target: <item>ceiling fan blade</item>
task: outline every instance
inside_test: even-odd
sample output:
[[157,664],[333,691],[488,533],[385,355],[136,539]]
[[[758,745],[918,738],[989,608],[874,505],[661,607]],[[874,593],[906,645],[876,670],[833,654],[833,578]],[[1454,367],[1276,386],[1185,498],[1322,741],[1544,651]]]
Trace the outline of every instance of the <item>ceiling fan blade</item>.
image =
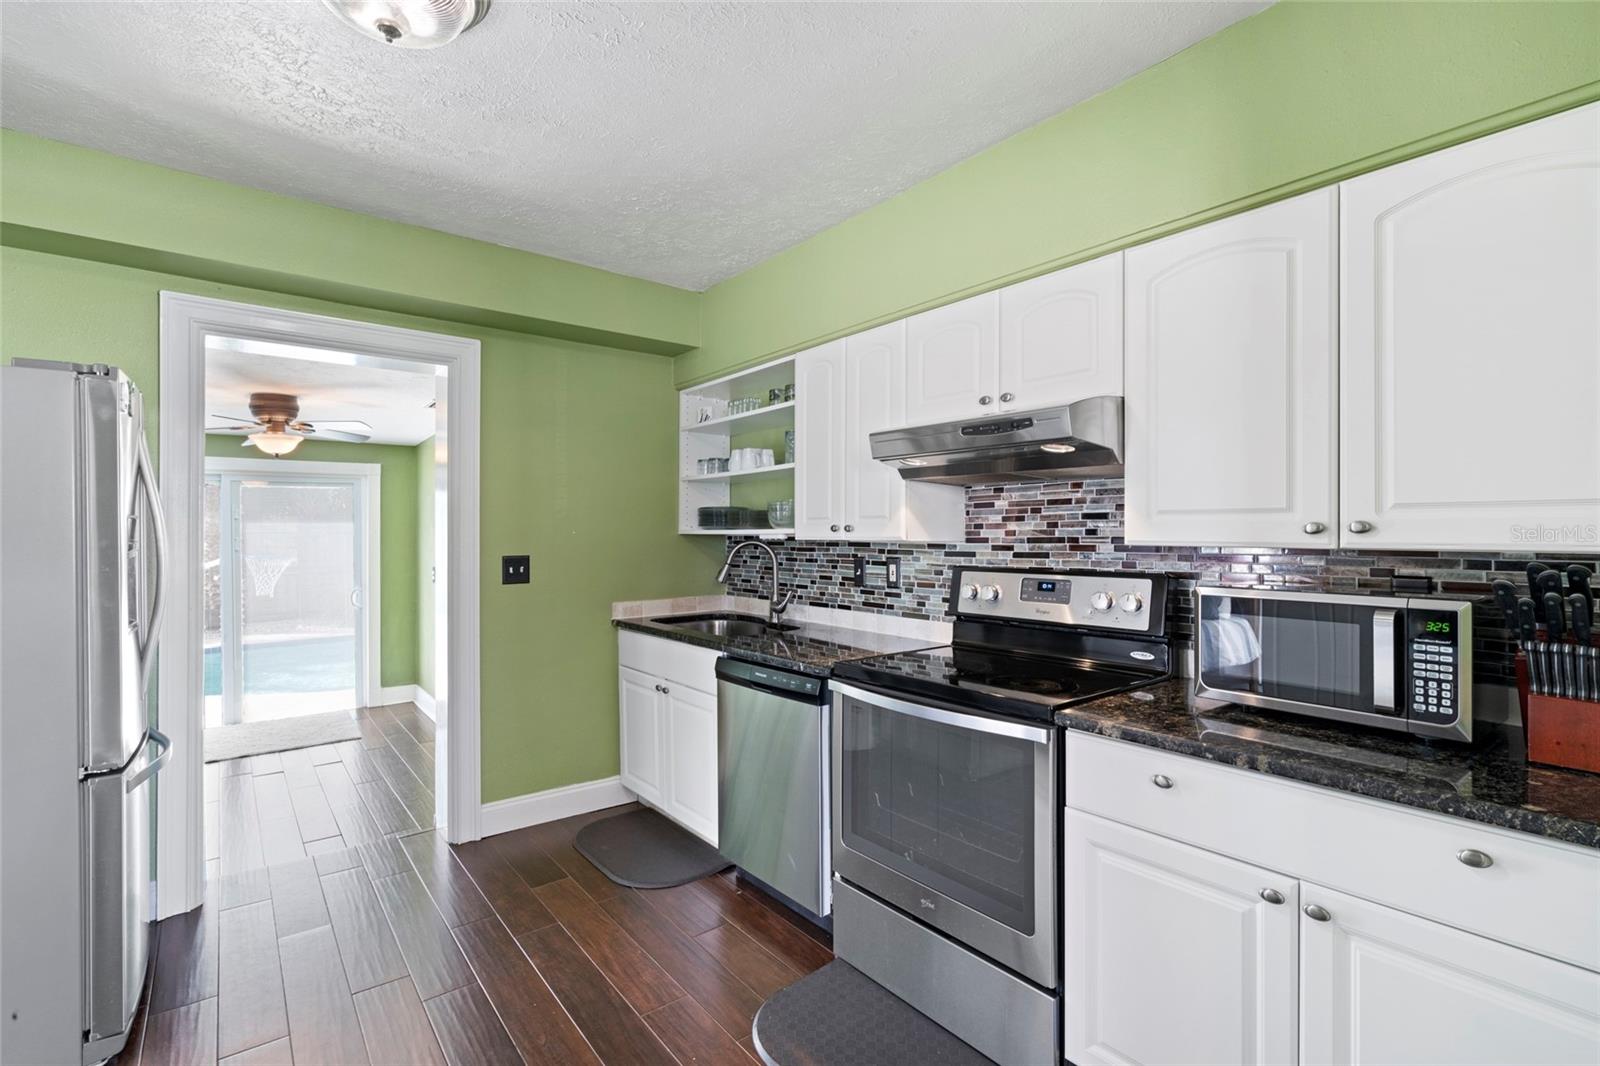
[[252,416],[235,416],[215,413],[211,413],[206,417],[228,422],[239,423],[255,424],[258,420]]
[[320,428],[307,427],[306,432],[318,439],[334,440],[360,443],[370,440],[370,434],[352,433]]
[[365,434],[369,436],[372,432],[372,428],[367,422],[356,420],[331,420],[312,423],[320,432],[330,430],[349,433]]
[[263,427],[255,424],[227,426],[207,426],[203,432],[210,434],[247,434],[260,431]]

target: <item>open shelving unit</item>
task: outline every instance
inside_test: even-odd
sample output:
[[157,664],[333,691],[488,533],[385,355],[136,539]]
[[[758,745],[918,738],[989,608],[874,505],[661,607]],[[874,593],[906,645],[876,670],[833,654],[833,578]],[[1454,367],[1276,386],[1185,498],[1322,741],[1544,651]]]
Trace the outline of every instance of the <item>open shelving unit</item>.
[[[779,460],[783,459],[784,433],[795,426],[795,402],[764,403],[772,389],[781,389],[794,383],[794,358],[790,356],[679,392],[679,534],[692,535],[782,537],[792,534],[793,528],[700,528],[697,518],[700,507],[736,505],[755,508],[764,514],[769,501],[794,498],[794,464],[786,463],[750,470],[712,474],[697,474],[697,461],[708,458],[727,458],[736,447],[771,448]],[[702,420],[703,410],[718,402],[753,396],[763,399],[763,406],[751,411]]]

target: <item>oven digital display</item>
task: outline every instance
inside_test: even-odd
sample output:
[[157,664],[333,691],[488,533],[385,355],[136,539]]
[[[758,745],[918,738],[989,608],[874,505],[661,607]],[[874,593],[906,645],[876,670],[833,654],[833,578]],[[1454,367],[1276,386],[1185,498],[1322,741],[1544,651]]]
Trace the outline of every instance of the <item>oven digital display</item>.
[[1024,578],[1021,583],[1020,599],[1025,602],[1037,602],[1067,604],[1071,601],[1071,580],[1051,578]]

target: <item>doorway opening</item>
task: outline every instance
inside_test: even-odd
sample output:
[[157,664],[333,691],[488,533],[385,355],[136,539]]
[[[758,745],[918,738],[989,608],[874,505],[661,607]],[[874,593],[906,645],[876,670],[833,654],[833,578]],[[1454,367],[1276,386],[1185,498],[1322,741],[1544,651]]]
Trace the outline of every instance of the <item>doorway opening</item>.
[[[173,737],[173,760],[158,797],[157,880],[158,917],[190,911],[207,898],[207,884],[255,883],[248,875],[324,852],[436,828],[453,843],[478,837],[477,484],[478,341],[163,292],[162,299],[162,498],[174,520],[168,594],[190,608],[169,612],[163,635],[159,688],[160,725]],[[238,731],[277,734],[249,738],[253,747],[214,750],[213,740]]]

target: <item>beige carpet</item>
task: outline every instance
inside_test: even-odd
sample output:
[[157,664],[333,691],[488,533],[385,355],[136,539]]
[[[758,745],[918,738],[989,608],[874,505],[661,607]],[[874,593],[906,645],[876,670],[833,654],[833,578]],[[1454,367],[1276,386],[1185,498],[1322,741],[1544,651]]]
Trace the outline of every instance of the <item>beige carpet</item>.
[[209,763],[360,738],[359,729],[352,710],[331,712],[250,723],[244,723],[207,728],[204,732],[204,760]]

